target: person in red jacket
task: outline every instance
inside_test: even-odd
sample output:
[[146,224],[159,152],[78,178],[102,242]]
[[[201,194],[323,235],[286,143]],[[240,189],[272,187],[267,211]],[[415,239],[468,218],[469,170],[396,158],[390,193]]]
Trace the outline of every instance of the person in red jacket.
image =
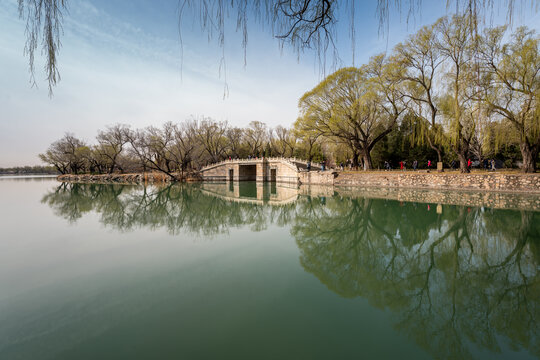
[[471,159],[468,159],[467,163],[467,167],[470,168],[472,163]]

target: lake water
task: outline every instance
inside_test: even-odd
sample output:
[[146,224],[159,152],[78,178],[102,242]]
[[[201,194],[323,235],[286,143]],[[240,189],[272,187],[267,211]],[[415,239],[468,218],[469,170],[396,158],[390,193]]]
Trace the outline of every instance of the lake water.
[[118,185],[62,184],[51,178],[0,178],[0,359],[434,359],[532,359],[540,357],[540,212],[369,198],[370,192],[341,192],[326,188],[295,188],[272,185],[193,184],[153,187]]

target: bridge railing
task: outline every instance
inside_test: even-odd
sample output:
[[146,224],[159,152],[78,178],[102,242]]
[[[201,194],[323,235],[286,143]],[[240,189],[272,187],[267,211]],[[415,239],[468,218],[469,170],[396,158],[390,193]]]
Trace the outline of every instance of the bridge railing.
[[[307,166],[308,161],[306,160],[294,157],[263,157],[259,158],[258,157],[254,158],[238,158],[226,159],[222,161],[210,164],[201,168],[201,172],[202,171],[221,165],[242,162],[252,162],[256,163],[262,161],[278,161],[287,162],[293,164],[297,164],[299,163]],[[314,167],[318,167],[319,165],[313,164]]]

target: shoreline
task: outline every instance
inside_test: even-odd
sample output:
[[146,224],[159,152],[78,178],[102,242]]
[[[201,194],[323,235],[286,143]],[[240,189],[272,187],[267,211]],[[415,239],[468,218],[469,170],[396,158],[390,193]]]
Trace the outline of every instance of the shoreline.
[[[299,172],[298,185],[321,185],[339,188],[387,188],[446,191],[465,191],[511,193],[522,194],[527,193],[536,194],[540,193],[540,173],[530,174],[511,172],[488,173],[474,172],[468,174],[452,173],[404,172],[344,172],[320,171],[306,172]],[[168,176],[160,173],[140,173],[136,174],[82,174],[76,175],[70,174],[57,176],[57,181],[70,182],[114,184],[165,184],[177,182],[207,182],[196,176],[192,175],[175,180]]]
[[[437,205],[452,205],[472,207],[485,207],[497,209],[505,209],[535,211],[540,211],[540,191],[509,191],[477,189],[422,187],[424,188],[372,186],[357,186],[318,184],[303,184],[277,183],[278,195],[271,195],[269,199],[264,198],[264,187],[270,183],[257,182],[257,197],[242,200],[237,198],[237,188],[241,182],[233,182],[234,189],[223,189],[227,182],[195,181],[203,189],[212,190],[214,184],[219,187],[216,194],[232,201],[241,201],[265,204],[281,204],[283,195],[288,198],[293,196],[331,197],[337,195],[356,198],[360,197],[418,203]],[[121,176],[105,176],[116,181],[103,181],[104,176],[88,175],[77,175],[77,181],[71,176],[61,178],[64,182],[85,184],[145,185],[166,186],[181,182],[165,181],[129,182],[118,180],[123,179],[148,179],[155,180],[154,177],[143,177],[141,173]],[[92,177],[92,181],[87,180]]]

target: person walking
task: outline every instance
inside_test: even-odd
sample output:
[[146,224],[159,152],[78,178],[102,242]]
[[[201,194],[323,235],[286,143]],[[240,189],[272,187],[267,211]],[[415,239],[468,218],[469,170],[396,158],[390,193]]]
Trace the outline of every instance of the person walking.
[[431,167],[431,160],[428,160],[427,167],[428,165],[428,171]]
[[492,171],[496,171],[496,163],[494,159],[491,159],[491,169]]
[[413,161],[413,168],[415,172],[417,169],[417,167],[418,163],[416,159]]
[[399,162],[400,166],[400,170],[403,171],[404,168],[403,161],[401,161]]
[[467,162],[467,168],[469,168],[470,169],[472,162],[470,158],[469,158]]
[[307,171],[310,172],[311,168],[311,163],[310,159],[307,163]]

